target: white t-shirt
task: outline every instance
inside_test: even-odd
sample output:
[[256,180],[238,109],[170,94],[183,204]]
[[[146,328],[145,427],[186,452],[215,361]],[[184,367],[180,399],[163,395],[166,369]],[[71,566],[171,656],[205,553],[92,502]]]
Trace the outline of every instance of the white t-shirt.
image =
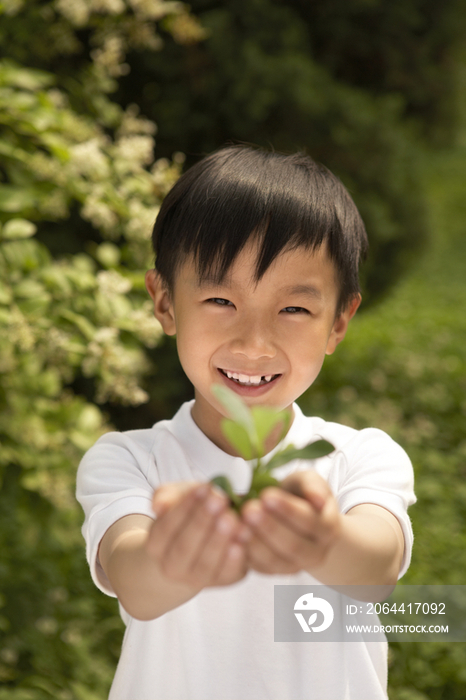
[[[387,679],[387,642],[336,642],[316,643],[274,642],[274,584],[318,584],[316,580],[304,572],[292,575],[265,575],[250,571],[244,579],[228,587],[207,588],[188,602],[152,621],[137,621],[121,609],[126,628],[121,655],[109,700],[385,700]],[[210,441],[190,416],[193,402],[184,403],[172,420],[161,421],[149,429],[106,434],[85,454],[78,471],[77,496],[85,512],[83,531],[93,580],[104,593],[115,595],[98,561],[98,546],[107,529],[122,516],[138,513],[154,517],[151,507],[153,491],[163,483],[188,480],[206,481],[220,474],[227,475],[238,493],[247,492],[251,476],[251,466],[242,459],[227,454]],[[295,403],[293,423],[284,441],[300,447],[316,439],[328,439],[337,448],[330,455],[311,462],[296,460],[278,469],[275,474],[280,480],[295,470],[314,468],[329,484],[343,513],[361,503],[378,504],[393,513],[399,520],[405,537],[405,549],[400,578],[409,566],[413,536],[406,508],[415,502],[412,465],[404,450],[382,431],[370,428],[360,431],[317,418],[305,417]]]

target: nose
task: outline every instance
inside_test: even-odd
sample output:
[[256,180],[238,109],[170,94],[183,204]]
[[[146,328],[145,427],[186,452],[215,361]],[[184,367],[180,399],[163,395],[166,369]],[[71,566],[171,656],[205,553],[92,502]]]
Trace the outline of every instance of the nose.
[[275,357],[277,352],[273,330],[270,326],[264,319],[260,319],[253,315],[249,315],[239,320],[235,327],[233,338],[230,344],[230,349],[233,354],[242,355],[252,360],[256,360],[262,358],[271,358]]

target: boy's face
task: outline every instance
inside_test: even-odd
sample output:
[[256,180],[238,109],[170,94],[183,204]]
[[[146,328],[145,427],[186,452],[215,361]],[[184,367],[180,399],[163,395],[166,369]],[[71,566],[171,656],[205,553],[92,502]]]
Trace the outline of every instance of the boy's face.
[[156,271],[150,270],[146,276],[146,285],[153,300],[155,314],[167,334],[177,336],[177,345],[180,361],[195,390],[195,402],[192,412],[195,422],[212,441],[227,452],[233,452],[220,431],[220,420],[226,413],[211,393],[212,384],[221,382],[243,397],[249,405],[260,404],[273,406],[282,409],[288,407],[313,383],[320,371],[326,354],[332,354],[345,335],[348,323],[359,306],[360,298],[355,299],[341,315],[335,316],[339,292],[334,265],[323,247],[312,253],[303,248],[281,253],[257,284],[253,281],[256,262],[256,247],[249,243],[231,267],[225,280],[220,284],[200,283],[192,259],[183,264],[177,276],[172,297],[165,289]]

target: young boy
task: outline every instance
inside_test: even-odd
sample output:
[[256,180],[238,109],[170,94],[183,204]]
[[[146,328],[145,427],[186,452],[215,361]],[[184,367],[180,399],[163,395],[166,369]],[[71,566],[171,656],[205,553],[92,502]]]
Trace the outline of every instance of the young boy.
[[[414,502],[412,466],[403,450],[379,429],[358,430],[304,416],[294,401],[316,380],[326,354],[334,353],[360,303],[358,265],[367,245],[364,227],[353,201],[337,178],[306,156],[271,153],[236,145],[212,154],[187,171],[166,197],[153,230],[157,267],[146,274],[146,285],[154,304],[154,313],[167,334],[176,335],[181,365],[194,386],[195,399],[183,405],[173,419],[159,422],[151,429],[106,434],[84,457],[78,472],[78,496],[86,515],[83,529],[93,580],[102,591],[118,598],[126,627],[122,653],[110,695],[111,700],[381,700],[386,698],[387,642],[299,644],[273,642],[274,584],[392,585],[408,568],[413,536],[406,508]],[[227,385],[252,405],[263,404],[293,410],[293,422],[283,442],[301,447],[314,439],[328,439],[336,451],[313,462],[293,461],[276,472],[283,488],[266,488],[258,499],[249,501],[237,517],[221,494],[209,485],[210,478],[225,473],[239,494],[248,491],[251,467],[236,455],[219,428],[225,412],[210,390],[215,382]],[[278,435],[270,437],[268,450],[277,447]]]

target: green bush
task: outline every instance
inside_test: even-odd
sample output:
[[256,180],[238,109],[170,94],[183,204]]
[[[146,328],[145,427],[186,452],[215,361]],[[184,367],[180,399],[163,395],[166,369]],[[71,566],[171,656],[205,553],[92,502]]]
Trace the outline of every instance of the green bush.
[[[1,48],[14,38],[17,54],[32,35],[38,58],[60,52],[49,32],[70,43],[76,29],[96,22],[102,50],[81,67],[79,90],[67,91],[56,75],[5,59],[0,62],[0,592],[0,698],[37,698],[90,699],[104,696],[109,687],[123,629],[114,602],[97,595],[90,580],[80,533],[82,514],[74,498],[75,471],[82,454],[109,425],[99,405],[109,399],[134,406],[148,399],[140,382],[149,365],[146,348],[156,346],[161,330],[152,317],[142,275],[151,262],[149,232],[162,198],[178,176],[181,161],[153,160],[155,124],[140,117],[134,105],[124,110],[108,98],[112,74],[125,57],[121,52],[106,61],[102,46],[107,45],[115,18],[102,11],[86,11],[78,23],[60,21],[44,34],[37,31],[41,21],[45,28],[55,3],[29,3],[26,21],[21,24],[22,3],[2,3]],[[133,31],[139,25],[156,34],[142,11],[131,19]],[[72,254],[61,253],[85,230],[85,243]],[[75,392],[76,383],[83,379],[92,386],[87,398]],[[56,3],[63,15],[78,6],[72,2]],[[182,7],[169,6],[173,16],[186,14]],[[86,114],[84,96],[92,103]],[[159,6],[160,17],[167,13]]]
[[[466,450],[465,418],[466,410],[466,355],[464,341],[466,335],[464,263],[466,256],[464,229],[466,206],[460,183],[466,181],[464,150],[426,159],[424,185],[429,196],[432,243],[410,275],[383,304],[354,319],[344,342],[327,361],[318,380],[301,401],[305,411],[360,428],[374,426],[385,430],[404,447],[412,459],[415,471],[417,503],[410,510],[415,537],[411,567],[400,584],[466,584],[466,488],[464,483]],[[464,662],[465,643],[392,644],[390,676],[391,700],[462,700],[466,690]]]

